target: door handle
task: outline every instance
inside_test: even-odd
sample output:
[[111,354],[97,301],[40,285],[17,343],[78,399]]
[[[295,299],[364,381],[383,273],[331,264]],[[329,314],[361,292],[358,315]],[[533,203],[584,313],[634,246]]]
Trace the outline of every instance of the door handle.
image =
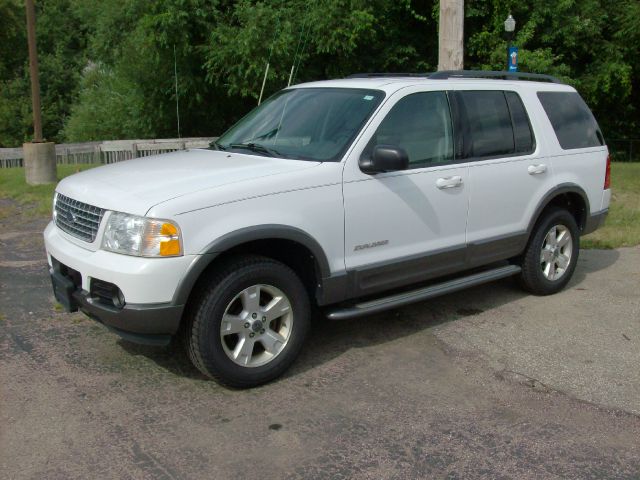
[[453,176],[449,177],[439,178],[436,182],[437,188],[441,189],[445,189],[458,187],[462,185],[463,181],[461,176]]
[[529,165],[528,168],[528,173],[531,175],[541,174],[546,172],[547,168],[548,167],[544,164],[539,164],[535,165]]

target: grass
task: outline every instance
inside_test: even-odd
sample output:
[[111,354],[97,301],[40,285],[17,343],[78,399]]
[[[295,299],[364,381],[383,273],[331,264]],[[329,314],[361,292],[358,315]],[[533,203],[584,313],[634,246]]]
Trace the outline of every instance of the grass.
[[[12,199],[26,216],[47,216],[51,214],[53,194],[55,188],[55,184],[31,186],[26,184],[24,168],[8,168],[4,169],[0,169],[0,199]],[[77,165],[57,165],[58,180],[74,173],[98,166],[94,164],[81,164]],[[5,218],[16,213],[15,206],[0,204],[0,219]]]
[[[613,192],[610,210],[605,226],[593,233],[583,238],[581,244],[582,248],[600,248],[609,249],[624,246],[631,246],[640,245],[640,163],[612,163],[612,186]],[[24,170],[20,168],[0,169],[0,199],[7,198],[14,200],[27,216],[43,216],[50,215],[54,185],[28,186],[24,179]],[[58,165],[58,175],[60,179],[79,171],[98,166],[91,164],[86,165]],[[8,217],[16,207],[0,205],[0,219]]]
[[612,198],[609,213],[604,227],[584,237],[581,241],[581,248],[597,248],[610,249],[625,246],[635,246],[640,244],[640,163],[612,163],[611,181],[612,193]]

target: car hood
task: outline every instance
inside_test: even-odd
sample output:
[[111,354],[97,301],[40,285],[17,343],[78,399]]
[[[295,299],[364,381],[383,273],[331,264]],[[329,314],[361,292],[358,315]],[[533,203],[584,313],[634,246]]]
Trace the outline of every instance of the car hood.
[[153,205],[196,192],[267,176],[280,175],[319,165],[319,162],[292,160],[201,149],[195,149],[129,160],[84,171],[66,178],[58,184],[56,191],[73,199],[109,210],[121,211],[144,216]]

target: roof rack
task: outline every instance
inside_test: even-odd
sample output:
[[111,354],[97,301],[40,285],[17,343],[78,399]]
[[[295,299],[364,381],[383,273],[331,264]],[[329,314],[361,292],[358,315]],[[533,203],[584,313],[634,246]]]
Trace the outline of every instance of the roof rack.
[[471,78],[490,79],[519,80],[525,80],[546,82],[555,83],[563,83],[557,78],[550,75],[522,72],[494,71],[472,70],[452,70],[448,71],[441,71],[428,75],[429,79]]
[[431,73],[359,73],[348,76],[347,78],[388,78],[415,77],[439,80],[462,78],[481,79],[523,80],[556,83],[563,83],[557,78],[550,75],[539,74],[524,72],[490,71],[476,70],[451,70],[447,71],[442,71]]
[[375,78],[382,77],[380,78],[388,77],[392,78],[403,77],[415,77],[428,78],[433,73],[358,73],[347,76],[348,79],[357,78]]

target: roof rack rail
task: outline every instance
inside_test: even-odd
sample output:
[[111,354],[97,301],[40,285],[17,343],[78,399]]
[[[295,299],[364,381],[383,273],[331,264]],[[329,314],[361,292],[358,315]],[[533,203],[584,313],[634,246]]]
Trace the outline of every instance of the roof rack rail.
[[403,73],[358,73],[350,75],[346,78],[350,79],[359,78],[366,78],[389,77],[393,78],[402,77],[415,77],[428,78],[433,73],[414,73],[407,72]]
[[563,83],[557,78],[550,75],[522,72],[494,71],[472,70],[452,70],[448,71],[441,71],[433,73],[428,76],[429,79],[471,78],[489,79],[520,80],[540,81],[554,83]]
[[354,79],[355,78],[391,78],[414,77],[440,80],[461,78],[482,79],[524,80],[557,83],[563,83],[556,77],[548,75],[524,72],[493,71],[475,70],[450,70],[448,71],[442,71],[431,73],[358,73],[350,75],[346,78]]

